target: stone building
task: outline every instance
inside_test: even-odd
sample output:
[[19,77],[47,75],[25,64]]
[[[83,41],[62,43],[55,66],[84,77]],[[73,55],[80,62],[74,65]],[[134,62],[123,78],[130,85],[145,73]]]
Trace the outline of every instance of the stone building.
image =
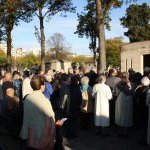
[[58,71],[65,70],[63,71],[68,72],[68,68],[73,67],[71,65],[72,63],[68,61],[57,60],[54,60],[50,61],[50,69],[53,70]]
[[128,71],[129,68],[131,68],[137,72],[143,73],[144,66],[145,67],[150,67],[150,41],[145,41],[143,42],[137,42],[129,44],[123,45],[121,49],[121,69],[122,73],[124,71]]

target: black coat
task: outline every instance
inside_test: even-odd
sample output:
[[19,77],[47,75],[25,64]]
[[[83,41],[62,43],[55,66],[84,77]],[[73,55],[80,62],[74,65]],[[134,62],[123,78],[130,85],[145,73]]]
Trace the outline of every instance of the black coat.
[[72,118],[77,117],[79,116],[80,112],[80,107],[82,100],[82,95],[80,90],[80,86],[78,85],[70,85],[70,98],[69,109],[69,113],[68,117]]
[[140,87],[136,90],[135,95],[135,101],[136,117],[136,123],[139,128],[142,128],[147,129],[148,123],[148,110],[149,110],[147,105],[146,104],[146,98],[147,92],[149,88],[148,86],[143,86],[141,87]]

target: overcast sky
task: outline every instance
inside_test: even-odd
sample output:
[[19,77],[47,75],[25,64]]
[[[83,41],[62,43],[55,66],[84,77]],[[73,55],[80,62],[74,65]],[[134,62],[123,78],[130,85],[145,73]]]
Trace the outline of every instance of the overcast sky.
[[[63,17],[59,15],[55,15],[48,23],[45,19],[45,31],[46,39],[48,39],[52,34],[57,32],[63,34],[66,39],[66,40],[71,46],[71,52],[73,52],[79,54],[83,54],[87,55],[91,53],[88,47],[89,43],[89,40],[85,38],[78,38],[78,35],[74,34],[75,30],[76,32],[76,27],[78,23],[77,20],[77,14],[75,13],[73,14],[67,13],[67,17]],[[33,21],[29,23],[20,22],[20,25],[14,28],[12,36],[13,36],[13,46],[17,48],[23,48],[27,49],[32,48],[39,48],[40,46],[34,34],[35,30],[34,28],[35,24],[38,28],[39,26],[39,22],[38,18],[35,17]],[[126,9],[129,5],[124,4],[121,8],[111,10],[111,18],[112,20],[110,24],[111,24],[111,31],[106,31],[106,39],[111,38],[118,37],[122,36],[124,39],[124,41],[128,42],[128,38],[124,36],[124,32],[126,31],[120,24],[120,18],[125,15],[125,11]],[[79,13],[84,10],[83,9],[86,4],[87,0],[73,0],[74,5],[77,7],[77,13]],[[144,2],[148,3],[150,6],[150,0],[138,0],[138,4],[140,4]]]

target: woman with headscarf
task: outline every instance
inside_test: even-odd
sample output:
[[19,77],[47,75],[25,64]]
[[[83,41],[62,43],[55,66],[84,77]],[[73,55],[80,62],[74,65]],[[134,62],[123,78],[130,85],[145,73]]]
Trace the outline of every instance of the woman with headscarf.
[[87,76],[83,76],[81,79],[81,84],[80,88],[82,95],[81,111],[81,128],[84,129],[88,129],[90,125],[90,121],[91,115],[93,111],[93,99],[92,94],[93,90],[92,89],[89,85],[89,78]]

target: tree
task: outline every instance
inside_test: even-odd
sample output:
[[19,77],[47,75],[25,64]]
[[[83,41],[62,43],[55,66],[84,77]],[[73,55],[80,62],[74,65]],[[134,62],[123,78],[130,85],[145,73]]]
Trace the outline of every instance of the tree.
[[[110,29],[109,22],[111,20],[109,15],[110,13],[110,9],[120,7],[122,3],[122,0],[87,0],[87,5],[85,8],[85,13],[81,14],[83,15],[78,15],[79,22],[76,33],[81,37],[84,35],[89,38],[90,38],[90,43],[89,47],[93,52],[96,59],[96,53],[97,51],[99,55],[97,68],[98,70],[98,71],[102,69],[102,70],[106,69],[106,58],[105,39],[105,32],[104,28]],[[98,37],[98,51],[96,47],[96,46],[97,39]]]
[[96,12],[97,24],[98,40],[98,45],[99,59],[97,68],[98,70],[98,71],[107,69],[106,68],[106,57],[105,40],[105,31],[104,26],[106,14],[108,14],[108,12],[109,12],[111,8],[116,8],[121,6],[122,4],[122,0],[96,0]]
[[138,5],[133,4],[128,7],[126,11],[126,15],[120,19],[123,26],[123,27],[128,28],[128,31],[123,34],[128,37],[130,41],[131,42],[135,42],[147,40],[150,40],[150,6],[145,3]]
[[66,46],[66,44],[65,37],[60,33],[55,33],[48,39],[47,43],[48,47],[52,50],[55,51],[56,57],[56,59],[59,59],[59,55],[63,55],[62,54],[69,51],[70,49],[70,48]]
[[34,4],[33,6],[26,4],[26,7],[31,9],[32,8],[34,10],[38,10],[35,13],[35,15],[39,18],[40,24],[40,36],[41,52],[41,69],[45,70],[45,42],[44,25],[44,20],[47,16],[48,21],[49,19],[50,21],[51,17],[60,12],[73,12],[75,11],[75,7],[73,7],[73,5],[71,1],[72,0],[41,0],[43,1],[39,0],[34,0]]
[[33,55],[35,54],[30,53],[22,57],[17,58],[16,61],[17,66],[18,66],[21,67],[19,66],[26,68],[24,67],[28,67],[39,66],[40,64],[40,57]]
[[12,38],[11,34],[14,27],[18,25],[20,20],[27,22],[29,22],[31,18],[31,10],[27,9],[24,7],[24,3],[32,3],[32,1],[28,0],[1,0],[0,3],[0,29],[1,37],[3,36],[4,41],[6,38],[7,46],[7,62],[8,70],[12,69],[11,68],[11,54],[12,42]]
[[[90,38],[90,40],[89,47],[92,52],[93,52],[94,56],[93,59],[94,57],[95,66],[96,64],[96,59],[97,47],[96,49],[98,34],[97,29],[96,12],[96,1],[94,0],[87,0],[87,6],[84,7],[84,12],[81,12],[81,14],[78,14],[78,22],[79,22],[77,26],[77,31],[74,33],[79,35],[78,36],[82,38],[85,36],[87,37],[85,38]],[[110,30],[109,21],[111,20],[108,13],[107,12],[105,19],[105,25],[106,29]]]
[[75,57],[72,57],[70,58],[72,62],[76,63],[83,64],[87,62],[92,62],[92,57],[87,57],[83,55],[79,55]]
[[120,36],[119,38],[115,38],[106,40],[106,60],[108,61],[106,61],[108,65],[110,65],[114,67],[120,67],[121,59],[121,47],[123,44],[123,40]]

